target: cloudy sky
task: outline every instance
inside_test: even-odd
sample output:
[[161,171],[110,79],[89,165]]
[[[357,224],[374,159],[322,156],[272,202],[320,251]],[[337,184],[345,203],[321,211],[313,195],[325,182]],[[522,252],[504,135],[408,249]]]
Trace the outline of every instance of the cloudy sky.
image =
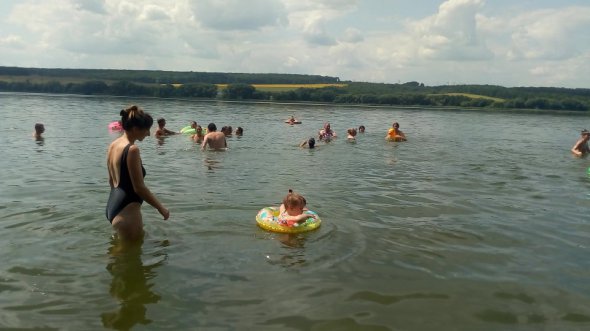
[[455,84],[494,84],[506,86],[550,86],[590,88],[590,1],[584,0],[226,0],[0,0],[0,65],[25,67],[143,69],[187,71],[314,74],[336,76],[343,80],[391,83],[417,81],[430,85]]

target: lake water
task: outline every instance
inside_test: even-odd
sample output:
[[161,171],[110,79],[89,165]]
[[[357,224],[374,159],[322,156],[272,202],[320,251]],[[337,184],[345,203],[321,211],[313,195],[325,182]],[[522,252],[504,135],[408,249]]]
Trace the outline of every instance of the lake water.
[[[12,94],[0,94],[1,191],[0,196],[0,323],[1,329],[82,330],[109,328],[143,330],[513,330],[588,330],[590,326],[590,227],[588,217],[590,198],[589,159],[574,158],[569,151],[582,129],[590,126],[587,116],[447,110],[401,109],[307,105],[231,103],[176,100]],[[139,143],[148,186],[172,212],[167,222],[147,203],[143,207],[146,236],[142,246],[123,247],[112,238],[112,230],[103,213],[109,191],[105,161],[106,146],[119,135],[107,132],[107,123],[118,119],[119,110],[133,102],[156,117],[166,117],[168,128],[178,130],[192,121],[244,127],[244,137],[229,137],[227,152],[203,152],[183,134],[159,141],[152,136]],[[317,231],[291,236],[266,232],[255,225],[255,214],[265,206],[278,205],[290,187],[302,194],[324,222]],[[341,137],[314,150],[298,148],[298,143],[315,134],[327,120]],[[395,119],[409,138],[405,143],[385,142],[384,135]],[[368,128],[353,145],[344,139],[346,128],[363,124]],[[31,138],[35,121],[46,125],[43,142]],[[304,122],[291,127],[282,122],[292,114]]]

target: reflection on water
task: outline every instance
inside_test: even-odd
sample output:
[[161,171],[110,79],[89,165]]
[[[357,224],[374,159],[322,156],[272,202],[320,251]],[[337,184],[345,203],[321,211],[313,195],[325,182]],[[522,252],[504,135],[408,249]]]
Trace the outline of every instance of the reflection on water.
[[305,246],[306,238],[304,234],[274,233],[270,235],[280,242],[282,246],[276,254],[267,255],[267,262],[272,265],[279,265],[285,268],[290,268],[298,266],[306,265],[307,263]]
[[283,233],[285,234],[278,234],[278,235],[277,239],[284,245],[291,248],[303,248],[305,243],[305,237],[295,234]]
[[[35,141],[38,146],[44,146],[44,144],[45,138],[43,137],[35,137]],[[38,150],[36,151],[40,152],[43,150]]]
[[[157,145],[159,146],[163,146],[165,144],[165,140],[166,140],[164,136],[160,136],[162,137],[156,137]],[[159,153],[157,154],[165,154],[160,150],[158,150]]]
[[110,295],[120,302],[120,306],[118,310],[113,312],[106,312],[101,314],[102,323],[104,327],[120,330],[127,330],[138,324],[148,325],[152,322],[146,315],[146,304],[152,304],[156,303],[161,299],[160,295],[153,292],[152,288],[154,284],[152,280],[156,277],[155,269],[163,265],[163,259],[152,265],[144,265],[141,258],[143,240],[131,243],[122,241],[118,239],[113,239],[109,249],[110,261],[106,268],[112,276],[110,291]]
[[206,168],[210,171],[213,171],[220,168],[221,167],[221,163],[217,158],[213,157],[212,157],[208,154],[207,154],[204,159],[204,164]]

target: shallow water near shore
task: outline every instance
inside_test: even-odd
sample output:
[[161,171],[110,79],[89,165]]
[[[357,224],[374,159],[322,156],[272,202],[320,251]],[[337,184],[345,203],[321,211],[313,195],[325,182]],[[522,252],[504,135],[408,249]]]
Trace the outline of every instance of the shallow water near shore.
[[[572,157],[569,150],[590,118],[557,113],[533,114],[347,107],[74,96],[0,94],[0,141],[2,145],[0,205],[0,328],[83,330],[95,329],[254,330],[587,330],[590,326],[589,243],[590,159]],[[172,212],[167,222],[147,203],[142,207],[146,232],[143,244],[124,247],[113,238],[104,210],[109,191],[105,162],[106,147],[119,134],[107,132],[108,123],[118,119],[119,110],[133,102],[157,118],[166,117],[168,129],[178,130],[192,121],[244,127],[244,136],[228,138],[228,152],[203,152],[183,134],[159,140],[152,136],[139,143],[148,186]],[[317,231],[292,236],[267,232],[255,226],[255,215],[262,207],[278,205],[290,187],[302,194],[324,222]],[[316,134],[326,120],[340,137],[313,150],[298,148],[300,142]],[[385,142],[384,136],[393,121],[398,121],[409,140],[403,143]],[[367,126],[354,145],[344,140],[346,127]],[[45,138],[39,142],[31,137],[35,121],[45,123]],[[294,114],[303,124],[290,126],[282,122]]]

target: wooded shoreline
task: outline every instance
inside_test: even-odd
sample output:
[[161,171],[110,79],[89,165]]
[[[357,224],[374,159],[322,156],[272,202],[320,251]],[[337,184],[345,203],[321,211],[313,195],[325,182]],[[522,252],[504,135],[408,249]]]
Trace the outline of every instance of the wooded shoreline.
[[541,112],[547,110],[583,112],[590,110],[590,89],[545,87],[505,87],[493,85],[455,85],[429,86],[416,82],[393,84],[342,81],[337,77],[313,75],[224,73],[86,69],[56,69],[5,67],[0,66],[0,92],[16,92],[126,96],[191,99],[196,98],[230,100],[280,102],[303,102],[371,106],[398,106],[407,108],[411,106],[433,108],[437,107],[496,110],[530,110]]

